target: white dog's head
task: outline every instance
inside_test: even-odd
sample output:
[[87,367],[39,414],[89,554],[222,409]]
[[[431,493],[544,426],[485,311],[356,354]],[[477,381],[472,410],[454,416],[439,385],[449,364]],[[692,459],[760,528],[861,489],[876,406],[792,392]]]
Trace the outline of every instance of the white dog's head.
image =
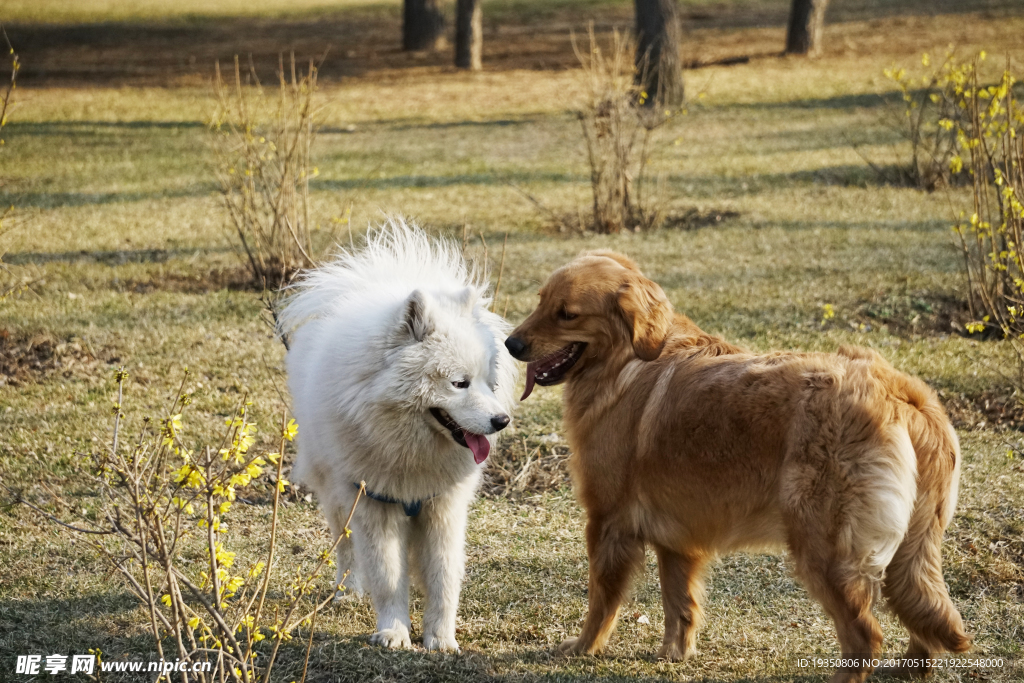
[[480,293],[476,287],[468,286],[464,290],[451,294],[430,294],[421,290],[414,291],[406,300],[391,335],[392,353],[389,362],[406,390],[403,394],[412,399],[412,408],[421,413],[432,428],[472,451],[475,461],[479,464],[487,458],[491,445],[486,436],[495,434],[509,424],[516,366],[502,344],[506,326],[501,318],[485,309],[480,303]]

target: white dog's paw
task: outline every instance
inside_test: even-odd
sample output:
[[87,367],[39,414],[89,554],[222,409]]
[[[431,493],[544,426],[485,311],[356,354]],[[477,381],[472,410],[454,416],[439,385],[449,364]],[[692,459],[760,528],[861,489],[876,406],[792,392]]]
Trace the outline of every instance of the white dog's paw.
[[411,648],[411,643],[409,631],[403,624],[396,627],[388,629],[384,629],[373,634],[369,640],[373,644],[393,649],[404,648],[406,649]]
[[429,651],[438,651],[455,653],[459,653],[460,649],[458,644],[453,636],[441,636],[428,632],[424,634],[423,644],[425,649]]

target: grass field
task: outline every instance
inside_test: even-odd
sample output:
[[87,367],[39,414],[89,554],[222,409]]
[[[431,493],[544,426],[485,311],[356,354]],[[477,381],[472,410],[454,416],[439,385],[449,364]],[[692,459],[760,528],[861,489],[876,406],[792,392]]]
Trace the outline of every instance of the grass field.
[[[322,68],[325,115],[313,192],[316,219],[325,227],[352,206],[353,239],[385,213],[407,214],[432,231],[461,239],[467,225],[470,257],[483,260],[482,233],[493,271],[505,232],[509,246],[498,305],[515,324],[531,310],[545,275],[583,249],[612,248],[633,256],[676,305],[706,329],[752,349],[833,350],[845,342],[870,346],[937,389],[954,416],[965,454],[959,505],[944,548],[946,580],[980,652],[1020,656],[1024,627],[1024,463],[1006,451],[1023,445],[1008,378],[1015,371],[1008,347],[958,336],[951,323],[965,322],[965,287],[950,224],[969,199],[959,190],[925,192],[882,184],[866,163],[891,164],[908,152],[887,102],[897,96],[881,71],[895,61],[911,67],[955,44],[962,55],[980,49],[1021,62],[1024,12],[1015,2],[832,1],[824,57],[814,61],[779,57],[788,1],[684,1],[686,78],[693,105],[663,130],[651,166],[670,210],[690,222],[651,233],[599,236],[560,231],[551,216],[574,216],[590,207],[588,171],[573,102],[579,78],[569,36],[594,21],[600,37],[630,25],[630,2],[494,0],[485,4],[485,72],[465,75],[448,68],[448,55],[407,55],[398,51],[399,1],[208,2],[7,0],[0,15],[25,65],[0,156],[0,206],[15,205],[19,230],[0,238],[11,276],[32,281],[28,292],[0,304],[0,477],[44,507],[55,492],[79,493],[76,454],[108,441],[114,369],[124,363],[131,373],[126,412],[159,416],[188,366],[201,386],[186,423],[196,438],[212,436],[245,393],[266,425],[280,415],[283,349],[260,318],[259,294],[238,286],[242,266],[218,200],[207,123],[215,106],[208,80],[215,60],[251,53],[261,73],[286,49],[305,59],[332,47]],[[567,446],[560,438],[559,389],[539,389],[522,407],[491,466],[516,474],[536,448],[548,469],[524,478],[522,490],[491,492],[473,506],[468,543],[469,562],[459,621],[460,656],[383,651],[366,643],[374,622],[368,601],[345,601],[330,608],[315,625],[309,680],[598,680],[818,681],[826,674],[797,668],[796,654],[837,653],[833,625],[787,572],[785,556],[739,555],[722,559],[710,574],[706,624],[698,639],[700,655],[681,665],[654,661],[664,621],[652,555],[606,656],[558,660],[552,647],[579,629],[586,607],[586,566],[580,511],[561,473]],[[16,654],[102,650],[112,659],[149,656],[145,613],[92,552],[0,492],[0,680],[31,680],[12,674]],[[284,565],[310,563],[330,539],[316,504],[295,496],[284,509]],[[251,555],[266,543],[266,504],[231,511]],[[298,679],[304,649],[288,646],[275,680]],[[887,653],[903,651],[907,634],[883,611]],[[978,672],[939,672],[937,681],[976,679]],[[1020,680],[1018,672],[986,672],[982,680]],[[750,60],[733,66],[699,66],[737,55]],[[422,603],[415,598],[413,624],[419,625]],[[826,303],[837,317],[823,322]]]

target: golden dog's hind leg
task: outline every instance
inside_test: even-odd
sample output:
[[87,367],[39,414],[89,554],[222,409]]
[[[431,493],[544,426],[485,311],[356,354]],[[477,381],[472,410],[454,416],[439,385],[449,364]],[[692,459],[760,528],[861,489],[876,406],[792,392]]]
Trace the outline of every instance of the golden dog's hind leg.
[[860,574],[848,559],[831,555],[814,556],[814,551],[805,545],[801,548],[792,548],[797,570],[811,595],[817,599],[834,622],[841,648],[841,658],[849,665],[838,667],[829,683],[862,683],[873,670],[871,662],[879,653],[883,638],[880,626],[871,611],[876,589],[873,580]]
[[665,628],[663,644],[658,654],[659,659],[670,661],[681,661],[696,653],[696,633],[703,620],[701,602],[704,591],[702,576],[708,558],[697,555],[684,555],[662,546],[655,546],[657,557],[665,617]]
[[565,640],[558,647],[559,652],[566,655],[593,654],[601,650],[607,642],[616,623],[619,608],[628,590],[631,577],[644,560],[644,546],[642,540],[633,535],[623,533],[609,524],[591,518],[588,522],[586,532],[589,568],[588,614],[579,637]]
[[930,662],[943,651],[964,652],[970,648],[971,642],[965,631],[962,617],[951,601],[943,579],[941,563],[942,522],[934,513],[934,506],[921,506],[915,512],[910,531],[889,565],[881,590],[900,620],[910,633],[909,647],[900,667],[886,670],[886,674],[902,678],[924,677],[931,672]]

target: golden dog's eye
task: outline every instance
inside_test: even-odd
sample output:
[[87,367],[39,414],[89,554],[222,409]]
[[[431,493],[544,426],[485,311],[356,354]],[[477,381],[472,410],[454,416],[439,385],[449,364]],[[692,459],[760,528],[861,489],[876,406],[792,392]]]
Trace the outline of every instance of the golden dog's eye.
[[468,388],[471,383],[467,380],[463,379],[463,380],[452,381],[452,385],[457,388],[462,389]]
[[576,319],[578,316],[577,314],[569,312],[568,310],[563,307],[558,314],[559,319],[569,321]]

